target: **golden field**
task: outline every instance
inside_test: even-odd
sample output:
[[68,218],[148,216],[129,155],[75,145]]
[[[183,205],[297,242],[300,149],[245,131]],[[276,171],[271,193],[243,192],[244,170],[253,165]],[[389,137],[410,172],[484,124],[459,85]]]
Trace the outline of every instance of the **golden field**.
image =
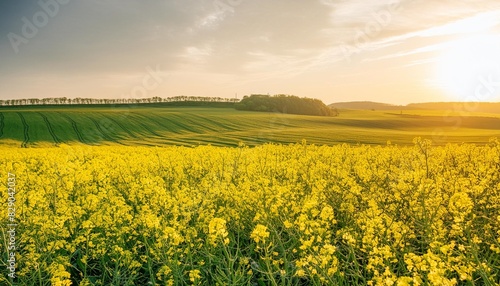
[[[16,278],[12,280],[6,267],[9,254],[6,227],[9,222],[7,203],[0,209],[3,227],[0,285],[173,285],[500,285],[500,143],[496,139],[481,147],[469,144],[432,147],[428,141],[416,139],[414,146],[404,147],[392,145],[374,147],[359,145],[320,146],[303,144],[229,148],[207,146],[189,147],[144,147],[106,146],[96,147],[62,146],[55,148],[25,149],[2,147],[0,160],[1,181],[6,187],[10,176],[15,175],[15,231]],[[3,201],[7,202],[9,194],[4,190]]]

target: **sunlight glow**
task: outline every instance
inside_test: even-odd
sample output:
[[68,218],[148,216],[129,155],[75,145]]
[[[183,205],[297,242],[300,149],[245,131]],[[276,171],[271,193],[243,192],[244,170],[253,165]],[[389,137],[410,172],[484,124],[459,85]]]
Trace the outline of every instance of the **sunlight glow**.
[[453,100],[464,101],[493,101],[498,97],[500,77],[500,35],[482,34],[484,35],[475,35],[449,42],[438,59],[437,64],[436,76],[437,83]]

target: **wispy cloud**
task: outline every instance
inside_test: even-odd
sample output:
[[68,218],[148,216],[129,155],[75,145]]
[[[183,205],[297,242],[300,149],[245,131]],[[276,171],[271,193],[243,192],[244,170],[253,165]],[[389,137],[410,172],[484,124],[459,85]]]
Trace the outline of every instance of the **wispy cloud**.
[[[374,39],[363,48],[367,51],[372,51],[383,50],[395,46],[399,46],[402,48],[397,52],[385,53],[376,57],[363,58],[361,62],[368,62],[393,59],[425,53],[430,53],[443,50],[450,48],[450,44],[445,36],[454,36],[468,34],[472,34],[484,32],[490,32],[495,28],[500,28],[500,10],[479,13],[463,19],[457,20],[434,27],[415,31],[411,31],[399,35],[382,38]],[[419,39],[421,46],[414,44],[409,47],[405,44],[414,39]],[[418,62],[419,64],[433,62],[423,60]],[[430,41],[424,38],[432,38]],[[342,55],[335,53],[337,57]]]

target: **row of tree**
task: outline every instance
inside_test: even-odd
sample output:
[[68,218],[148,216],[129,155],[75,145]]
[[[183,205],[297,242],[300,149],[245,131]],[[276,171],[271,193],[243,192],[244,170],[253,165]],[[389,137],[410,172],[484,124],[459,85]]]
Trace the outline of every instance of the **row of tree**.
[[177,102],[212,102],[235,103],[239,101],[238,99],[234,98],[208,97],[194,96],[177,96],[164,98],[159,97],[143,98],[139,99],[135,98],[101,99],[93,98],[75,98],[73,99],[65,97],[53,98],[45,98],[41,99],[37,98],[21,99],[0,100],[0,106],[12,106],[35,105],[84,105],[107,104],[113,105],[114,104],[141,104],[154,103]]
[[196,96],[179,96],[163,98],[159,97],[143,98],[123,98],[109,99],[87,98],[75,98],[73,99],[65,97],[39,99],[39,98],[20,99],[0,100],[0,106],[15,106],[38,105],[95,105],[100,104],[104,105],[135,104],[170,103],[173,105],[214,105],[228,107],[234,107],[239,110],[258,111],[308,115],[331,116],[339,115],[335,110],[325,105],[321,100],[309,98],[302,98],[295,96],[281,94],[272,96],[259,94],[254,94],[249,96],[245,96],[240,102],[237,98],[206,97]]
[[235,104],[235,108],[239,110],[270,112],[274,112],[306,115],[329,116],[337,116],[336,111],[325,105],[320,99],[302,98],[296,96],[284,95],[283,94],[271,96],[269,95],[255,94],[250,96],[246,96],[239,102]]

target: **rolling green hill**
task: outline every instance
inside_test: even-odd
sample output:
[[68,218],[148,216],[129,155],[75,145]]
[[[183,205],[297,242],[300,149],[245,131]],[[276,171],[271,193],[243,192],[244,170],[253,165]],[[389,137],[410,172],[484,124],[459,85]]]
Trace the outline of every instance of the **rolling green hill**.
[[383,103],[367,101],[354,101],[352,102],[339,102],[330,104],[329,106],[333,108],[342,109],[367,110],[395,110],[408,109],[406,106],[394,105]]
[[323,117],[259,112],[239,111],[229,108],[191,107],[169,107],[125,106],[115,107],[93,106],[32,106],[30,107],[0,107],[0,145],[28,147],[52,146],[61,144],[112,145],[178,145],[193,146],[201,144],[210,144],[218,146],[234,146],[241,142],[251,146],[268,142],[287,143],[296,143],[306,139],[308,143],[323,144],[351,143],[372,144],[386,144],[387,140],[395,144],[412,144],[412,140],[417,136],[434,139],[436,144],[444,144],[448,142],[458,142],[487,143],[490,137],[500,137],[500,115],[487,113],[463,115],[434,111],[391,111],[340,110],[340,117]]
[[396,111],[405,110],[436,110],[442,112],[447,112],[451,111],[458,112],[472,112],[495,113],[500,113],[500,102],[439,102],[417,103],[413,103],[405,105],[395,105],[383,103],[367,101],[354,101],[350,102],[339,102],[328,105],[333,108],[341,109],[364,110],[398,110]]

